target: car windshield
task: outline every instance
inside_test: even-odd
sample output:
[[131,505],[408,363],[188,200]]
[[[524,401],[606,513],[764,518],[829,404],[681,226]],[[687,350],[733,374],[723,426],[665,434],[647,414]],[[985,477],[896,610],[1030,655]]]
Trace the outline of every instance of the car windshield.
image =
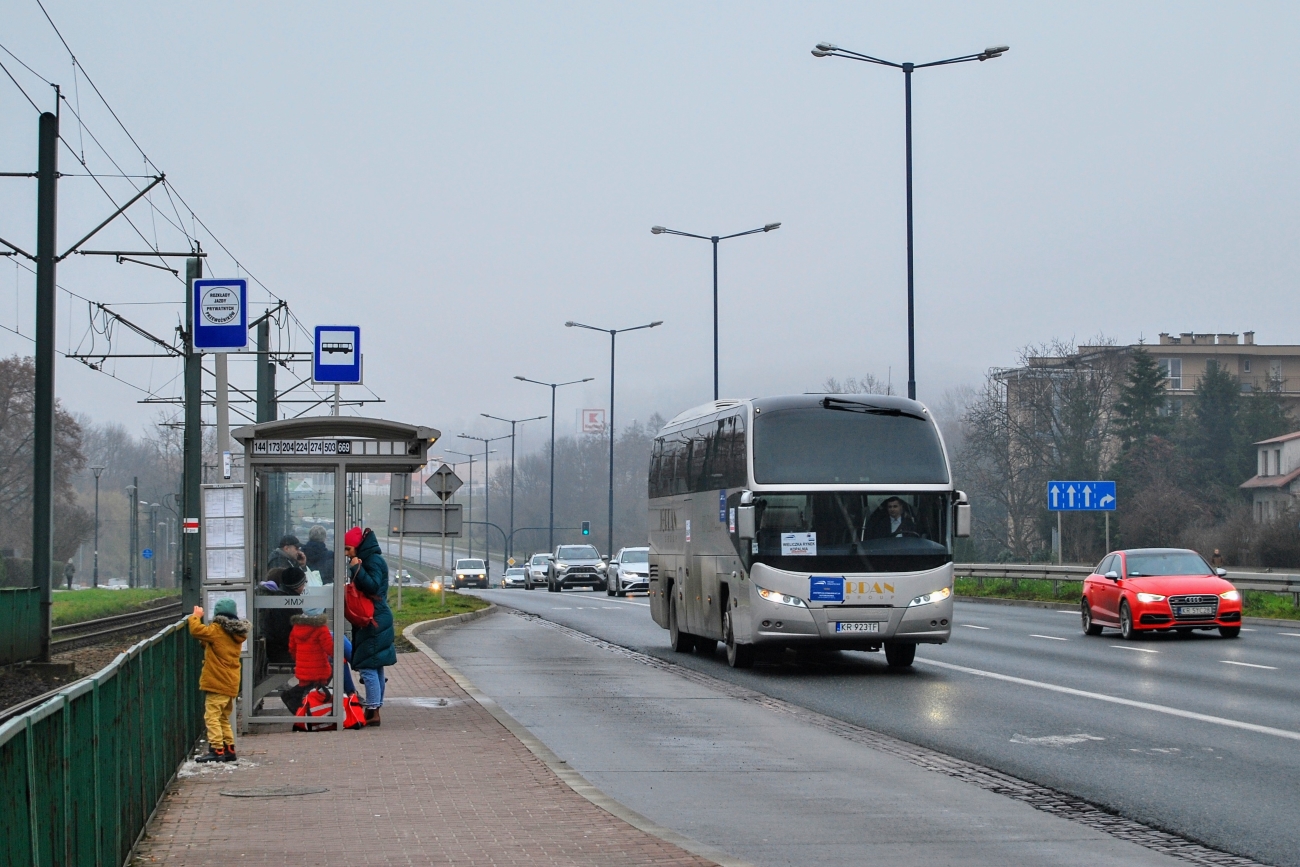
[[624,552],[620,562],[624,563],[648,563],[648,550],[630,550]]
[[457,569],[466,570],[480,570],[484,569],[484,561],[479,559],[462,559],[457,561]]
[[948,472],[944,451],[932,421],[898,409],[875,407],[866,395],[858,399],[827,396],[820,406],[767,410],[754,418],[754,479],[761,484],[947,484]]
[[1194,575],[1211,575],[1213,571],[1201,556],[1191,551],[1171,551],[1169,552],[1131,553],[1126,556],[1127,574],[1131,577],[1152,577]]
[[513,567],[507,569],[505,575],[521,575],[524,573],[524,569],[521,567]]
[[764,493],[754,498],[757,535],[747,552],[733,529],[732,538],[741,556],[789,571],[882,572],[918,571],[937,568],[953,559],[949,533],[950,495],[943,493],[909,493],[821,492],[813,493]]
[[599,555],[594,546],[586,545],[576,545],[574,546],[563,546],[559,548],[558,557],[562,559],[599,559]]
[[531,561],[531,565],[543,565],[550,559],[550,555],[535,555]]

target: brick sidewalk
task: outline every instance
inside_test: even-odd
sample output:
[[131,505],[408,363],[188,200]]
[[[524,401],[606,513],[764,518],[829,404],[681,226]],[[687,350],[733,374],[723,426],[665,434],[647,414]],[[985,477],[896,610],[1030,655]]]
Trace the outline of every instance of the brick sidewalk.
[[[137,850],[134,864],[170,863],[229,867],[233,864],[338,865],[447,864],[484,865],[709,865],[713,863],[650,835],[605,812],[568,787],[423,653],[407,653],[390,669],[382,727],[355,732],[277,733],[244,736],[239,742],[241,761],[236,765],[189,765],[168,791]],[[290,785],[328,787],[326,793],[278,798],[222,797],[223,790]],[[446,698],[446,707],[416,700]]]

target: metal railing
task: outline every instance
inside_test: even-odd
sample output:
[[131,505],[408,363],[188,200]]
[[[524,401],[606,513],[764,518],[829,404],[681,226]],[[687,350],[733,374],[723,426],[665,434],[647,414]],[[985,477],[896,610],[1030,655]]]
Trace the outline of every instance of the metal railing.
[[0,863],[22,867],[69,864],[106,866],[123,864],[176,770],[185,759],[202,731],[202,697],[197,685],[204,651],[181,620],[129,649],[98,673],[68,686],[44,703],[0,725]]
[[0,588],[0,666],[35,658],[40,654],[42,622],[40,607],[40,588]]
[[[1006,578],[1014,581],[1024,579],[1052,580],[1056,591],[1061,581],[1081,581],[1092,573],[1092,566],[1082,565],[1061,566],[1024,564],[955,564],[954,571],[956,577],[971,578]],[[1300,574],[1234,570],[1228,572],[1226,578],[1239,590],[1272,592],[1292,594],[1294,603],[1300,607]]]

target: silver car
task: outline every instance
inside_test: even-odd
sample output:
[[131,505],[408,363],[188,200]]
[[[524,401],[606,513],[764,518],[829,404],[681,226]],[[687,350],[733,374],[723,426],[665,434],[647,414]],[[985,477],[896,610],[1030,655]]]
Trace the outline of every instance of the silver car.
[[549,565],[552,555],[548,553],[536,553],[530,557],[524,567],[525,571],[525,579],[524,586],[526,590],[531,590],[536,587],[545,586],[548,582]]
[[505,570],[502,577],[501,584],[502,589],[507,589],[513,587],[525,587],[525,569],[522,567],[510,567]]
[[584,586],[594,590],[606,589],[607,584],[606,579],[607,565],[595,547],[589,544],[560,545],[550,562],[547,586],[548,591],[559,592],[566,587]]
[[609,575],[607,589],[607,595],[624,597],[630,592],[638,592],[649,593],[649,574],[648,547],[626,547],[621,549],[609,564]]

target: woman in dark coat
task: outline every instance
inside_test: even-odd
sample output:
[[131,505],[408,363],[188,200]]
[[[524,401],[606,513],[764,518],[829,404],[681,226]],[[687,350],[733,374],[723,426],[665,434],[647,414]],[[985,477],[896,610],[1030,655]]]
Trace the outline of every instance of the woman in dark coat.
[[388,567],[374,533],[369,528],[363,531],[355,526],[345,535],[345,553],[348,557],[350,579],[359,591],[370,598],[374,604],[374,621],[367,626],[355,627],[353,632],[351,667],[359,675],[365,690],[365,712],[368,725],[380,725],[379,710],[382,705],[385,680],[384,667],[396,663],[394,619],[387,602],[388,590]]

